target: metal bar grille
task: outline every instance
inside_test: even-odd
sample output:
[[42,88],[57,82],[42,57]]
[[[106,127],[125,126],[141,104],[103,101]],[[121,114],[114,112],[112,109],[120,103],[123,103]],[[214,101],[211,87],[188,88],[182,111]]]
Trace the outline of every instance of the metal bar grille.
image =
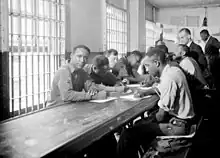
[[47,96],[50,91],[50,84],[55,72],[61,64],[62,59],[64,55],[65,49],[62,45],[65,41],[64,27],[65,23],[64,19],[65,13],[65,9],[64,0],[8,0],[9,16],[9,51],[10,91],[10,109],[11,117],[43,108],[46,102]]
[[127,11],[123,9],[118,8],[110,4],[106,3],[106,8],[107,6],[106,13],[106,17],[107,23],[106,27],[107,29],[106,33],[107,37],[106,39],[107,49],[116,49],[119,53],[120,56],[127,53],[127,36],[128,32],[127,27],[128,24],[127,19]]

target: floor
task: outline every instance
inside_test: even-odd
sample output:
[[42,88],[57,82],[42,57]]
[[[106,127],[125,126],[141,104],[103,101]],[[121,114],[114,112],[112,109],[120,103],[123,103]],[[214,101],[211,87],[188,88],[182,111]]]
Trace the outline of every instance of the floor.
[[193,158],[197,157],[201,158],[205,158],[220,157],[216,151],[220,150],[219,147],[219,126],[218,128],[219,122],[219,118],[218,117],[220,114],[216,113],[219,111],[217,110],[212,110],[214,111],[208,118],[210,119],[204,119],[204,120],[201,125],[199,130],[198,131],[193,144],[191,152],[189,153],[189,157],[187,158]]

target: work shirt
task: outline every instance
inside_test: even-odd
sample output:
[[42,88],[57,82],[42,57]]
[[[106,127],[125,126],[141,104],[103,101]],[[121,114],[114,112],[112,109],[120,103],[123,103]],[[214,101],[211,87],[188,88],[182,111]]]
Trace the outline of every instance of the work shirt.
[[133,73],[133,71],[131,65],[129,63],[127,58],[123,57],[121,58],[120,58],[113,68],[112,71],[112,72],[117,78],[122,79],[126,78],[127,77],[135,77]]
[[195,114],[194,115],[194,111],[190,92],[185,75],[184,74],[180,68],[167,64],[163,70],[160,78],[160,82],[157,87],[160,93],[160,99],[158,103],[158,106],[172,115],[178,117],[176,118],[184,119],[193,118]]
[[48,99],[48,106],[58,103],[61,103],[71,101],[77,101],[90,100],[91,98],[90,94],[87,93],[89,89],[95,87],[93,86],[97,86],[90,80],[88,75],[83,69],[79,69],[75,70],[71,65],[72,64],[67,64],[58,69],[54,77],[52,82],[51,91],[50,95]]

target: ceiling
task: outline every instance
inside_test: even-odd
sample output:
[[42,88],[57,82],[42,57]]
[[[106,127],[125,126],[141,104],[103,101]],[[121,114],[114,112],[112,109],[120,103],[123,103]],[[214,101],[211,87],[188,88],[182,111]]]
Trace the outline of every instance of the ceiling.
[[159,8],[164,8],[181,7],[199,7],[220,6],[220,0],[146,0],[148,1],[153,5]]

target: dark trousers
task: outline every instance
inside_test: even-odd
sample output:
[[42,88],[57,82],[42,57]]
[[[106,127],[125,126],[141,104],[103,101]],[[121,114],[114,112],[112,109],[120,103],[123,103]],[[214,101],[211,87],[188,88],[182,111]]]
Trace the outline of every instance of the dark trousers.
[[[140,146],[146,147],[150,145],[150,143],[157,137],[155,136],[170,135],[182,135],[186,134],[186,130],[185,127],[182,127],[174,125],[168,122],[161,122],[149,120],[141,120],[131,128],[126,129],[122,132],[118,143],[117,150],[118,158],[138,158],[138,151],[140,148]],[[159,117],[163,117],[162,115],[158,115]],[[156,120],[160,119],[162,118],[156,118],[158,119]],[[167,119],[162,119],[165,120]]]

